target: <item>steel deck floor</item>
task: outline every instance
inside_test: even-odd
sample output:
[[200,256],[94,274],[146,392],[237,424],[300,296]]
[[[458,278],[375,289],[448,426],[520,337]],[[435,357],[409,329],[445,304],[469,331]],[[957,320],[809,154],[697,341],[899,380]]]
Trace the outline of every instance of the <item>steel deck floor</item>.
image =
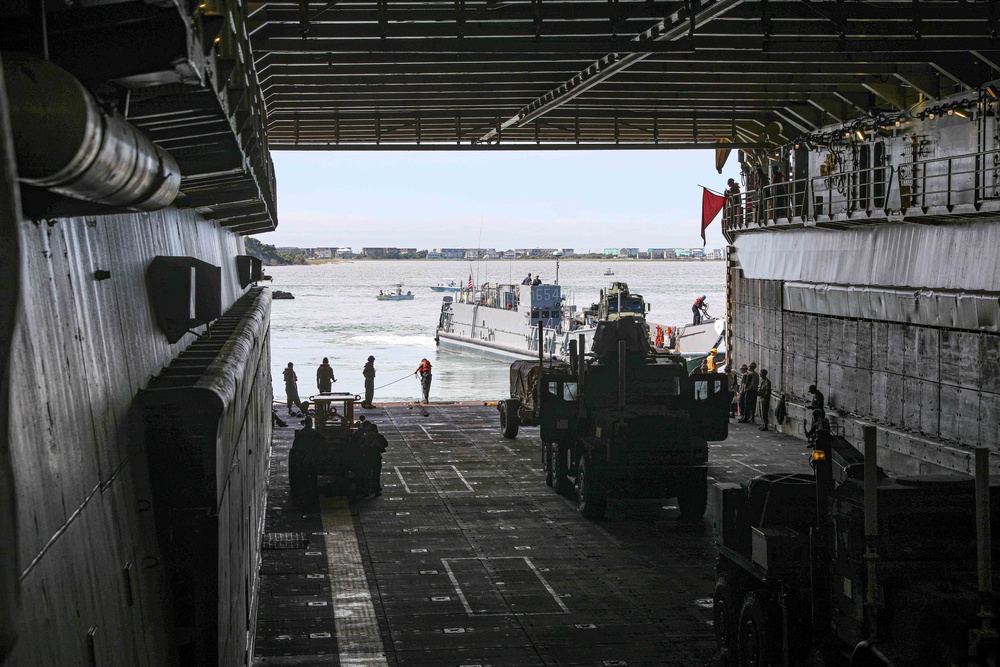
[[[494,406],[429,406],[426,417],[419,408],[396,406],[366,411],[390,442],[382,472],[384,495],[351,503],[326,499],[322,512],[306,513],[293,509],[288,498],[287,457],[296,423],[274,431],[266,522],[268,536],[263,555],[255,665],[329,665],[423,667],[572,665],[627,666],[707,665],[718,662],[711,619],[715,556],[712,539],[713,497],[702,524],[681,524],[673,501],[611,502],[607,518],[597,523],[582,518],[573,499],[559,496],[543,483],[537,429],[523,429],[515,441],[502,438]],[[770,470],[808,470],[808,450],[802,441],[733,422],[727,442],[710,444],[710,481],[741,481]]]

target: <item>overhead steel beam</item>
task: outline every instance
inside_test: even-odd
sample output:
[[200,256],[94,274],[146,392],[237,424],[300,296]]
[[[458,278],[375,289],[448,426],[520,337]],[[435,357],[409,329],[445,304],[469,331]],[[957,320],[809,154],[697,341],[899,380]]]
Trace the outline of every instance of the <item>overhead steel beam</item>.
[[[492,130],[479,138],[478,143],[486,143],[499,136],[500,132],[506,127],[528,123],[563,105],[613,76],[645,58],[645,53],[631,53],[624,56],[617,52],[613,52],[596,62],[556,89],[530,103],[502,124],[500,128]],[[698,10],[693,18],[685,16],[680,10],[669,17],[633,39],[635,43],[673,41],[688,34],[690,27],[697,28],[741,2],[742,0],[690,0],[689,8],[698,3]]]

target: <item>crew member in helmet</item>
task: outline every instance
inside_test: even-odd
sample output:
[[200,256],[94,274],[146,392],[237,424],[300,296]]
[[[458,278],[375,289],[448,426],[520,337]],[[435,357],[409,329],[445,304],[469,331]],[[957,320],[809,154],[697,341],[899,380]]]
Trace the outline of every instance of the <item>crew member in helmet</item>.
[[707,317],[707,296],[703,295],[694,301],[692,308],[693,316],[693,325],[697,325],[702,324],[704,318]]
[[424,404],[429,404],[429,394],[432,378],[432,366],[428,360],[423,358],[415,373],[420,379]]
[[316,376],[317,380],[317,387],[321,393],[330,393],[332,390],[332,383],[336,381],[332,368],[329,363],[329,359],[325,356],[320,366],[318,367]]

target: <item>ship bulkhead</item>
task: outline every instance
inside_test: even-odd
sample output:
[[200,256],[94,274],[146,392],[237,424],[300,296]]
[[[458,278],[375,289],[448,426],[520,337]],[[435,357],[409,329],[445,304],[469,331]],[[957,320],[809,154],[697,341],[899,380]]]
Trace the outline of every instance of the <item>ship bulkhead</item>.
[[[993,98],[981,90],[935,102],[934,107],[958,109],[960,113],[917,109],[912,117],[886,118],[870,129],[833,127],[790,151],[789,183],[744,192],[739,206],[727,207],[724,224],[731,243],[728,270],[729,351],[736,365],[755,361],[768,370],[776,391],[787,397],[790,418],[785,430],[801,435],[809,419],[807,390],[814,383],[825,395],[833,426],[858,443],[864,423],[876,425],[884,463],[897,472],[971,471],[971,448],[1000,446],[1000,272],[995,258],[1000,244],[1000,143],[1000,121]],[[771,172],[774,156],[747,157],[744,172]]]
[[54,38],[47,57],[16,55],[8,50],[24,27],[24,52],[31,43],[29,14],[5,17],[0,93],[0,384],[4,406],[0,445],[0,662],[5,665],[243,665],[252,657],[271,414],[268,290],[255,286],[262,276],[260,261],[245,254],[244,235],[275,228],[274,175],[267,151],[254,139],[262,130],[262,106],[248,47],[239,3],[211,16],[189,14],[189,2],[54,9],[47,16]]

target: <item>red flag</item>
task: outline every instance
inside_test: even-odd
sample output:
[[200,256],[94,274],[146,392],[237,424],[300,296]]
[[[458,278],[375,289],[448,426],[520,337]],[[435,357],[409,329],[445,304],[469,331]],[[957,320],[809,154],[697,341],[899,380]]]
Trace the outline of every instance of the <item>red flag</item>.
[[703,186],[702,217],[701,234],[703,241],[703,247],[706,243],[705,230],[718,215],[722,209],[726,201],[726,197],[712,192]]

